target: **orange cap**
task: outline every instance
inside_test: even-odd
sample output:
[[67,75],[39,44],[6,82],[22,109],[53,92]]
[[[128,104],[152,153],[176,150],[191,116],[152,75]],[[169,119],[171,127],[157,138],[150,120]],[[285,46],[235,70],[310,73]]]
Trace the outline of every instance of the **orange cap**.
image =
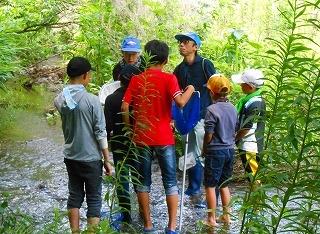
[[209,79],[207,85],[208,89],[209,89],[215,93],[222,94],[227,94],[229,93],[231,89],[230,88],[230,83],[228,79],[224,76],[220,74],[213,74]]

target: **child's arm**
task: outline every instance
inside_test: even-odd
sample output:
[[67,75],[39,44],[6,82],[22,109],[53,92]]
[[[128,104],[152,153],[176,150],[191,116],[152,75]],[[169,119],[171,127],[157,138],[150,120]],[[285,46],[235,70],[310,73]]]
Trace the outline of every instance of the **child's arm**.
[[176,96],[174,100],[178,107],[181,108],[187,103],[195,90],[195,89],[192,85],[188,85],[185,89],[184,91],[185,92],[180,95]]
[[207,146],[211,141],[212,139],[213,134],[207,133],[205,133],[204,138],[202,150],[201,155],[203,157],[205,157]]
[[[122,117],[124,124],[125,128],[125,132],[126,130],[128,133],[128,129],[130,128],[130,122],[129,107],[129,103],[123,101],[121,107],[121,111],[123,112]],[[130,134],[129,137],[130,138],[131,138]]]
[[111,99],[107,97],[105,101],[104,116],[105,116],[106,128],[108,139],[109,141],[111,137],[111,133],[113,130],[115,125],[114,123],[114,119],[111,111],[112,109],[111,104],[112,100],[109,100]]
[[242,129],[238,131],[235,138],[235,141],[237,141],[243,138],[248,134],[249,130],[250,129]]
[[129,112],[129,104],[126,102],[122,102],[121,109],[122,112],[125,112],[122,114],[122,118],[126,127],[128,127],[129,123],[130,125]]

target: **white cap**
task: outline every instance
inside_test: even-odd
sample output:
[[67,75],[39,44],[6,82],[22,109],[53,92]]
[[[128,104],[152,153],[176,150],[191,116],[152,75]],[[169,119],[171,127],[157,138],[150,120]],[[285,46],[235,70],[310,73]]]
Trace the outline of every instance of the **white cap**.
[[233,82],[238,84],[245,83],[251,84],[256,88],[260,88],[264,83],[264,79],[263,81],[264,76],[262,72],[260,70],[256,69],[248,69],[250,70],[246,70],[243,74],[236,75],[232,75],[231,78]]

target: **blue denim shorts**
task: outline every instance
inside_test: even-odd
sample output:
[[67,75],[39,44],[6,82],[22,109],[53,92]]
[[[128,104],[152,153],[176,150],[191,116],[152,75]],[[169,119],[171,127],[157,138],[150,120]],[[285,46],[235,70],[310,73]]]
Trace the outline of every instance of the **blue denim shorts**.
[[227,187],[229,182],[228,181],[231,177],[232,175],[235,156],[235,151],[232,147],[232,149],[210,150],[207,151],[205,157],[204,177],[204,181],[203,183],[205,187],[216,187],[216,185],[223,187],[221,188]]
[[85,195],[86,196],[87,208],[87,218],[96,217],[100,217],[100,215],[102,204],[102,199],[101,195],[102,191],[102,161],[91,161],[87,162],[81,161],[71,160],[64,158],[68,174],[69,179],[68,183],[69,195],[67,203],[67,209],[76,208],[80,208],[84,200]]
[[142,192],[150,192],[150,188],[152,183],[151,175],[152,176],[151,168],[153,151],[155,153],[157,158],[160,166],[163,184],[165,191],[166,195],[178,195],[178,184],[176,176],[176,164],[175,145],[165,145],[163,146],[157,146],[143,147],[139,148],[139,165],[138,169],[139,173],[139,181],[142,185],[137,186],[137,191]]

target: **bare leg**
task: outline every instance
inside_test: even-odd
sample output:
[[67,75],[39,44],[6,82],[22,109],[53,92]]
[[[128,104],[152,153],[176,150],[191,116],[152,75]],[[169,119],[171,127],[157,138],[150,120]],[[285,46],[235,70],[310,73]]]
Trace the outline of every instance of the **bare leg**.
[[93,227],[94,227],[98,225],[100,220],[100,218],[98,217],[90,217],[92,218],[87,218],[88,229],[90,232],[91,230],[93,234],[94,233],[93,230],[92,226]]
[[255,180],[251,188],[252,191],[256,190],[258,187],[262,185],[261,181],[260,180],[256,180],[256,182]]
[[[256,182],[255,180],[251,188],[251,191],[253,191],[257,189],[261,186],[262,186],[262,184],[260,180],[256,180]],[[256,206],[256,208],[253,208],[255,214],[259,214],[262,209],[260,206]],[[262,202],[260,201],[262,200],[258,199],[256,200],[256,204],[258,204]]]
[[71,230],[73,234],[78,234],[80,233],[80,229],[79,224],[80,216],[79,209],[77,208],[71,208],[70,210],[69,208],[68,216]]
[[226,188],[220,188],[221,200],[222,200],[223,212],[224,210],[222,217],[220,217],[220,219],[224,224],[229,225],[231,221],[230,216],[230,208],[229,203],[231,199],[231,197],[230,192],[228,187],[224,187]]
[[216,196],[215,187],[206,187],[205,190],[206,194],[206,198],[208,209],[214,210],[209,212],[208,213],[208,218],[205,220],[204,221],[205,224],[209,226],[218,226],[218,224],[216,222],[216,216],[215,212],[216,208]]
[[176,230],[176,219],[178,207],[178,195],[168,195],[167,197],[166,195],[166,199],[168,210],[169,218],[168,229],[174,231]]
[[140,207],[142,211],[142,215],[144,224],[144,227],[146,230],[154,228],[150,217],[150,206],[149,193],[147,192],[137,192],[138,201],[139,203],[139,207]]

